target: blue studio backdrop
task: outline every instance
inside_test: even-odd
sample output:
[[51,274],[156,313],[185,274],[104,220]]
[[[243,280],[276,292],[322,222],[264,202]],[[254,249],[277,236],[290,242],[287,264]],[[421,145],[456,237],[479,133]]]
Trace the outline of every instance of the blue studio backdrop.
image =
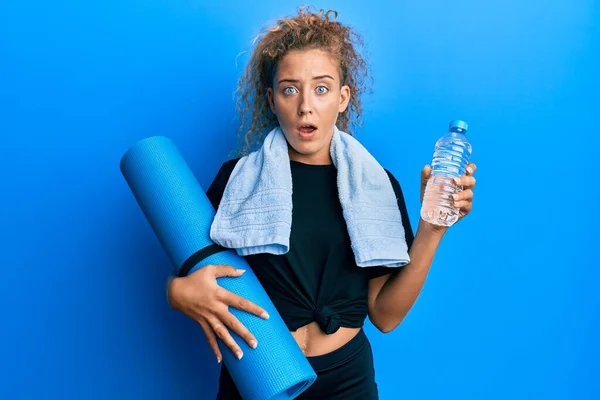
[[[281,1],[98,0],[74,1],[3,0],[0,4],[0,372],[0,399],[212,399],[217,389],[218,366],[197,323],[170,309],[165,300],[165,281],[171,266],[119,171],[119,159],[132,144],[147,136],[164,135],[174,140],[205,189],[235,144],[234,92],[252,40],[263,25],[295,11],[300,3]],[[364,36],[375,81],[374,94],[365,99],[364,127],[357,136],[402,183],[414,227],[419,217],[419,181],[421,168],[430,161],[435,140],[445,132],[449,119],[466,119],[478,169],[474,212],[446,234],[421,297],[401,326],[387,335],[365,326],[373,344],[381,399],[600,399],[598,360],[600,356],[599,265],[594,249],[598,236],[594,213],[600,203],[595,176],[599,129],[600,12],[598,2],[581,0],[533,1],[435,1],[369,2],[332,0],[313,3],[318,8],[337,9],[340,20],[354,25]]]

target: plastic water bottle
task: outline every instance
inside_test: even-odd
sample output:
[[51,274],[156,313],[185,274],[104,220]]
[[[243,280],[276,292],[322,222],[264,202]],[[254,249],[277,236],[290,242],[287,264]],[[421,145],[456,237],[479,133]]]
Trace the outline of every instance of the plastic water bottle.
[[461,120],[452,120],[449,125],[449,131],[436,142],[432,163],[432,174],[426,186],[421,211],[421,216],[424,221],[440,226],[451,226],[458,220],[459,209],[454,206],[453,194],[463,189],[452,180],[456,177],[465,175],[471,154],[472,148],[466,136],[468,124]]

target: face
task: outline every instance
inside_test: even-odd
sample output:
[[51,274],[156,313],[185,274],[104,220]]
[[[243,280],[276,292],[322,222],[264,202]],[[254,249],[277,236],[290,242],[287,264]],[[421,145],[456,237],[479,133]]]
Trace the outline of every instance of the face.
[[341,86],[340,72],[337,62],[326,53],[320,50],[290,51],[278,64],[272,87],[268,91],[268,96],[271,109],[275,113],[288,142],[290,159],[310,164],[331,164],[331,159],[329,150],[338,114],[346,110],[350,97],[350,90],[347,85]]

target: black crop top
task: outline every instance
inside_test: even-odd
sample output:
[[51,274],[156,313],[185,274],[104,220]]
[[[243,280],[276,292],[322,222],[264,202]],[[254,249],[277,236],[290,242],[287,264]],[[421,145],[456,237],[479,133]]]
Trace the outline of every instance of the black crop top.
[[[368,280],[394,271],[397,268],[375,267],[363,268],[356,265],[337,190],[337,170],[334,165],[312,165],[290,160],[293,186],[293,210],[289,252],[283,255],[259,254],[244,257],[265,289],[289,329],[293,331],[315,320],[326,334],[333,334],[340,327],[362,327],[368,312]],[[230,175],[239,158],[224,163],[207,191],[207,196],[217,210]],[[412,244],[414,237],[400,185],[390,172],[386,170],[396,194],[409,248]]]

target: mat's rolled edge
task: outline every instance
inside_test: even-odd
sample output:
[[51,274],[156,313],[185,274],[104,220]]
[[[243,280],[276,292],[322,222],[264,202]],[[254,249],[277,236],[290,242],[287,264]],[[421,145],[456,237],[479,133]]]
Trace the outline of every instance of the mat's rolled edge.
[[125,151],[122,155],[119,162],[119,168],[121,173],[124,177],[127,182],[127,177],[125,165],[129,155],[138,148],[143,146],[147,143],[153,141],[163,141],[170,144],[170,145],[175,146],[172,140],[165,136],[159,135],[154,135],[156,136],[151,136],[141,139],[136,142]]

